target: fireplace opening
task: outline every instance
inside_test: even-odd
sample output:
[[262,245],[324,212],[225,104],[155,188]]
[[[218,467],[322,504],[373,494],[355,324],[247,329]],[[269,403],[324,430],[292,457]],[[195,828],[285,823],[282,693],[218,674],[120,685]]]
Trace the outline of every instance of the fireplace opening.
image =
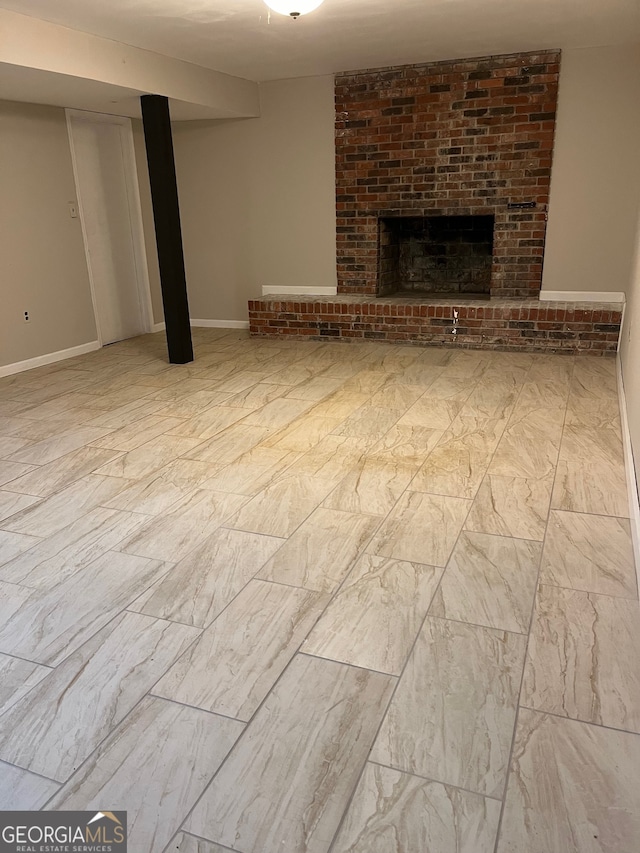
[[379,217],[379,257],[378,296],[401,295],[416,297],[427,293],[441,297],[490,298],[494,224],[494,215],[454,216],[429,217]]

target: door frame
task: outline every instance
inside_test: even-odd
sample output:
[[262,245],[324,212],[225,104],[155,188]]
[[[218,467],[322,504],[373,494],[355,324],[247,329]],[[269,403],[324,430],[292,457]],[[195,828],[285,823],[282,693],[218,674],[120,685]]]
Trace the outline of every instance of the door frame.
[[104,345],[97,305],[94,278],[85,224],[85,218],[81,186],[78,175],[77,153],[74,141],[72,120],[115,125],[119,127],[127,200],[128,212],[134,259],[137,292],[143,329],[143,333],[152,332],[154,323],[150,284],[145,245],[142,213],[132,126],[130,118],[121,116],[74,109],[65,109],[66,119],[78,206],[98,341],[101,347]]

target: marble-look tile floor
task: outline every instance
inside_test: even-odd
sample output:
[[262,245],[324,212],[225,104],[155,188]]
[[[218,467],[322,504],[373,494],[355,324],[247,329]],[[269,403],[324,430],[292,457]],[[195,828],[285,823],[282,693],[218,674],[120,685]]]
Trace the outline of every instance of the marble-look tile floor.
[[614,360],[353,344],[252,340],[243,332],[197,329],[195,362],[184,366],[167,365],[162,334],[133,339],[54,365],[0,379],[0,809],[91,809],[128,811],[131,853],[636,853],[640,850],[640,613],[631,539]]

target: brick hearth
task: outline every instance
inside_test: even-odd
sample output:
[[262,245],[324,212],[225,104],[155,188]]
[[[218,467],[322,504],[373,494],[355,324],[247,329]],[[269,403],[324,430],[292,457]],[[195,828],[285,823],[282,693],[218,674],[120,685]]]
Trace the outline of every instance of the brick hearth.
[[[401,298],[379,298],[344,294],[328,298],[274,296],[249,302],[250,331],[253,336],[316,340],[380,340],[392,343],[549,353],[560,352],[596,355],[616,355],[623,308],[619,303],[591,303],[512,299],[493,299],[489,302]],[[453,310],[458,312],[457,323]]]

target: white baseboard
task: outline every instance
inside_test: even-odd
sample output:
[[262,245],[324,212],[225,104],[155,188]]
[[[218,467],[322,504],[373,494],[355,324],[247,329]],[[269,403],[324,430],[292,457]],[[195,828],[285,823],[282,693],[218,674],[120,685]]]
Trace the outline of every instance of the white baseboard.
[[620,358],[621,348],[622,348],[623,336],[626,332],[626,328],[625,324],[627,317],[627,304],[625,300],[622,307],[622,312],[618,342],[617,350],[618,354],[618,359]]
[[100,349],[101,345],[97,340],[89,343],[50,353],[8,365],[0,366],[0,377],[11,375],[38,367],[43,366]]
[[266,285],[262,285],[262,295],[286,295],[290,296],[301,295],[312,295],[333,296],[337,295],[337,286],[311,286],[289,287]]
[[541,301],[586,302],[625,303],[625,292],[619,292],[567,291],[550,291],[541,290],[539,297]]
[[[190,326],[194,328],[222,328],[249,329],[249,321],[241,320],[221,320],[199,319],[190,319]],[[162,322],[154,324],[151,331],[154,333],[165,330],[166,324]]]
[[627,409],[622,370],[620,356],[617,360],[617,374],[622,433],[629,504],[629,511],[632,540],[638,585],[640,589],[640,505],[635,464],[627,415]]

